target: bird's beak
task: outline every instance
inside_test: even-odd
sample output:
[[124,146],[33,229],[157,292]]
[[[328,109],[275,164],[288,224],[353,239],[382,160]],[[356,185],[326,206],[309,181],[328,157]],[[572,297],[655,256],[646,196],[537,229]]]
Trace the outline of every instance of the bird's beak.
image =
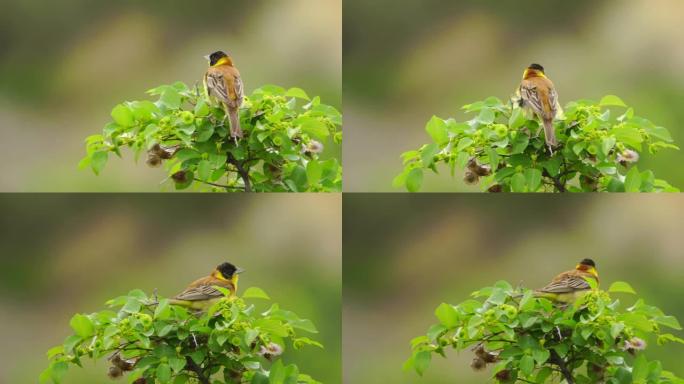
[[210,59],[210,55],[205,55],[204,57],[208,62]]
[[238,267],[236,267],[236,271],[235,272],[236,274],[240,274],[246,271],[245,270],[245,269]]

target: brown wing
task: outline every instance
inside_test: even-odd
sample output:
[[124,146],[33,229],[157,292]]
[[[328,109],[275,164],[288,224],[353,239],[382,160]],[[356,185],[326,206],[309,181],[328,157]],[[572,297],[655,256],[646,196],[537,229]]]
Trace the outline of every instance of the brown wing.
[[547,120],[554,119],[556,112],[556,103],[557,95],[551,81],[545,78],[537,77],[523,80],[520,86],[520,93],[523,103],[530,108],[541,118]]
[[574,270],[572,271],[564,272],[554,278],[552,282],[539,290],[540,292],[551,293],[568,293],[581,290],[587,290],[591,288],[589,284],[585,279],[585,277],[593,278],[593,276],[588,274],[586,275]]
[[219,298],[225,296],[220,291],[214,288],[214,286],[218,286],[226,288],[233,292],[234,292],[233,284],[227,281],[220,280],[209,277],[204,277],[206,278],[199,279],[190,284],[183,292],[174,297],[175,300],[196,301],[207,300],[215,298]]
[[243,84],[238,70],[232,66],[226,65],[216,67],[211,67],[207,72],[205,79],[209,96],[213,96],[231,108],[238,108],[242,103],[244,93]]

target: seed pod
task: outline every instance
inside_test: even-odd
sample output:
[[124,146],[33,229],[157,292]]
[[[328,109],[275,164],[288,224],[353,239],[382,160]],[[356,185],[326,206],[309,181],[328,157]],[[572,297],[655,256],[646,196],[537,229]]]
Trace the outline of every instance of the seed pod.
[[162,159],[169,159],[173,157],[180,148],[179,144],[174,146],[168,147],[160,146],[161,151],[159,155]]
[[179,171],[175,173],[170,177],[177,183],[184,183],[188,181],[187,178],[187,172],[185,171]]
[[162,163],[161,157],[155,153],[149,152],[148,151],[146,163],[149,167],[155,168],[159,167]]
[[471,185],[475,184],[479,182],[479,176],[475,173],[469,170],[468,169],[465,173],[465,174],[463,179],[466,184]]
[[496,373],[495,378],[501,382],[505,382],[510,380],[511,378],[511,372],[507,368]]
[[476,172],[480,165],[479,164],[476,157],[471,157],[473,158],[470,158],[467,164],[467,169],[475,173],[477,173]]
[[477,356],[475,357],[474,357],[470,365],[471,368],[475,371],[479,371],[483,370],[486,366],[486,362],[481,358]]
[[480,165],[473,171],[479,176],[487,176],[491,174],[491,166],[487,165]]
[[499,193],[503,192],[503,188],[500,184],[496,184],[489,187],[487,191],[490,193]]
[[110,379],[115,379],[119,378],[123,376],[123,372],[122,369],[116,366],[110,366],[108,370],[107,375]]

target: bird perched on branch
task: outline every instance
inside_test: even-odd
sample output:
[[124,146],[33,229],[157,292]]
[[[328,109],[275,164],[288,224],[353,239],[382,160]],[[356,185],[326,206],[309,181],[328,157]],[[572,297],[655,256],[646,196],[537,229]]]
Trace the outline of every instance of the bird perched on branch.
[[598,273],[594,261],[590,259],[584,259],[578,263],[574,270],[564,272],[556,276],[549,284],[542,288],[535,291],[534,293],[536,297],[543,297],[557,302],[566,303],[571,303],[589,291],[592,287],[587,280],[594,280],[598,285],[599,281]]
[[561,109],[558,99],[558,95],[552,82],[545,74],[544,68],[538,64],[532,64],[524,71],[522,81],[517,91],[519,106],[528,111],[532,111],[541,121],[544,130],[546,143],[551,153],[558,144],[554,129],[553,122],[554,118],[560,113]]
[[170,300],[170,304],[179,305],[193,309],[202,310],[208,309],[212,305],[219,299],[225,296],[214,286],[222,287],[228,290],[231,294],[231,296],[235,295],[238,283],[238,275],[244,271],[244,270],[230,263],[226,262],[217,266],[210,275],[194,281],[182,292]]
[[232,58],[222,51],[217,51],[205,57],[209,62],[209,68],[204,77],[204,87],[207,95],[211,101],[220,103],[223,107],[226,114],[230,121],[230,133],[232,138],[241,138],[243,134],[240,124],[239,113],[239,109],[243,102],[244,94],[243,83],[239,71],[234,65]]

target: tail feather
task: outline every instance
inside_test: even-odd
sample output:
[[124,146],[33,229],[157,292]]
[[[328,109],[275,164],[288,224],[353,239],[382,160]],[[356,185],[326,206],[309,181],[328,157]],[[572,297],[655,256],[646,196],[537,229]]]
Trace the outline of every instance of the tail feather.
[[240,124],[239,114],[238,109],[228,108],[228,113],[230,120],[230,127],[231,137],[236,138],[243,138],[243,133]]
[[552,119],[546,120],[548,119],[544,119],[543,121],[543,125],[545,134],[545,139],[548,146],[552,147],[556,147],[558,144],[557,139],[556,137]]

